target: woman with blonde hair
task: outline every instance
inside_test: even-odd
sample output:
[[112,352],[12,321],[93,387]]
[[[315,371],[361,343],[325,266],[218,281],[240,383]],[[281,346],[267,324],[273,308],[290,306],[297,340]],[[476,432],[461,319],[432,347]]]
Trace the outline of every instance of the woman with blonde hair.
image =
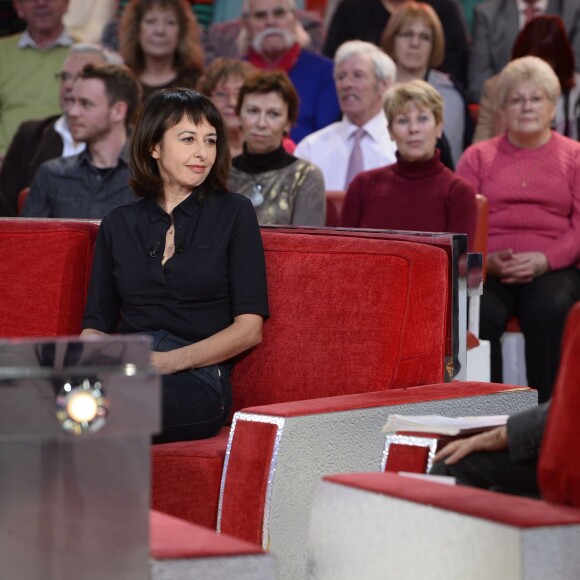
[[393,165],[359,173],[349,186],[338,226],[351,227],[467,233],[469,246],[473,243],[476,219],[475,190],[440,162],[440,151],[436,147],[437,140],[441,135],[444,119],[442,97],[432,86],[420,79],[394,86],[386,94],[384,105],[390,134],[397,146],[397,162]]
[[488,198],[490,207],[486,282],[481,302],[480,337],[491,342],[491,380],[499,383],[502,379],[501,337],[510,318],[517,315],[525,340],[526,365],[528,385],[537,389],[540,403],[549,399],[559,363],[560,347],[565,318],[573,303],[580,299],[580,143],[558,133],[551,128],[561,91],[559,80],[551,66],[539,57],[528,56],[511,61],[503,70],[498,80],[497,97],[506,125],[506,131],[500,135],[473,145],[466,150],[459,163],[457,173],[471,183],[476,190]]
[[127,5],[122,16],[119,34],[120,51],[126,64],[138,76],[143,88],[143,100],[153,91],[165,88],[178,87],[194,88],[203,68],[203,53],[200,29],[188,3],[186,0],[131,0]]

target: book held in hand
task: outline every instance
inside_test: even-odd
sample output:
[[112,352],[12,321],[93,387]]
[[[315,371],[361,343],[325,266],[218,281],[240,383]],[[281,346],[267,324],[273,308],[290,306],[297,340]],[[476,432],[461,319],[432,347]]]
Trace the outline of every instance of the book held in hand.
[[436,415],[412,415],[391,414],[382,429],[382,433],[398,432],[402,431],[440,434],[453,436],[470,434],[484,431],[507,424],[508,415],[478,416],[470,416],[453,418]]

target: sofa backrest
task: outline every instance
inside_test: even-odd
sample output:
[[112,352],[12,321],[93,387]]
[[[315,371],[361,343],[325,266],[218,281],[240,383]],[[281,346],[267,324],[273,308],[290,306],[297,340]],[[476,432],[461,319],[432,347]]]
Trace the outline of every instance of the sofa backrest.
[[262,230],[266,259],[271,317],[264,326],[262,343],[240,359],[233,372],[234,410],[256,405],[437,383],[443,381],[448,291],[448,256],[442,249],[419,243],[329,235],[302,235],[290,232]]
[[541,449],[539,464],[539,482],[543,498],[550,502],[580,507],[580,335],[580,301],[571,310],[567,318],[562,344],[562,355],[558,375],[554,389]]
[[87,294],[94,246],[98,225],[94,223],[81,221],[20,219],[0,219],[0,321],[0,337],[22,337],[72,335],[79,333]]
[[[265,324],[262,344],[240,357],[233,374],[234,410],[257,405],[435,383],[443,381],[449,290],[448,255],[445,250],[428,244],[370,237],[332,234],[319,230],[292,231],[263,228],[262,233],[266,257],[271,317]],[[46,220],[0,219],[0,288],[3,298],[0,307],[0,336],[47,336],[79,333],[89,281],[93,247],[98,227],[95,223],[76,220]]]

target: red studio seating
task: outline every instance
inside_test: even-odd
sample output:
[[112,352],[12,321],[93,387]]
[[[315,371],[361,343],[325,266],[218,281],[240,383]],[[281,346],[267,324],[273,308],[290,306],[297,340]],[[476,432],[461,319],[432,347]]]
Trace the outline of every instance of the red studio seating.
[[[458,415],[512,412],[536,404],[536,391],[486,383],[447,382],[462,354],[455,355],[458,313],[464,306],[456,294],[458,271],[454,247],[466,247],[465,235],[263,227],[262,233],[266,256],[271,317],[264,327],[262,344],[240,358],[232,376],[235,414],[232,425],[211,439],[153,446],[152,508],[230,534],[272,550],[279,559],[282,578],[298,577],[304,573],[307,523],[312,495],[319,479],[326,474],[350,471],[379,471],[386,440],[380,429],[389,412],[436,413]],[[79,333],[97,225],[87,221],[0,219],[0,284],[5,297],[0,310],[0,336],[48,336]]]

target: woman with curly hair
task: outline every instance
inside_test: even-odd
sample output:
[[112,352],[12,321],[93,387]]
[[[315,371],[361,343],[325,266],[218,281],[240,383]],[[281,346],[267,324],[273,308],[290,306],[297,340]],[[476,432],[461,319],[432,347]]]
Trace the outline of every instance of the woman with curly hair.
[[121,53],[125,62],[138,77],[143,87],[143,100],[154,90],[179,86],[190,88],[194,88],[201,73],[203,65],[203,52],[199,26],[186,0],[131,0],[127,5],[122,16],[119,35]]

